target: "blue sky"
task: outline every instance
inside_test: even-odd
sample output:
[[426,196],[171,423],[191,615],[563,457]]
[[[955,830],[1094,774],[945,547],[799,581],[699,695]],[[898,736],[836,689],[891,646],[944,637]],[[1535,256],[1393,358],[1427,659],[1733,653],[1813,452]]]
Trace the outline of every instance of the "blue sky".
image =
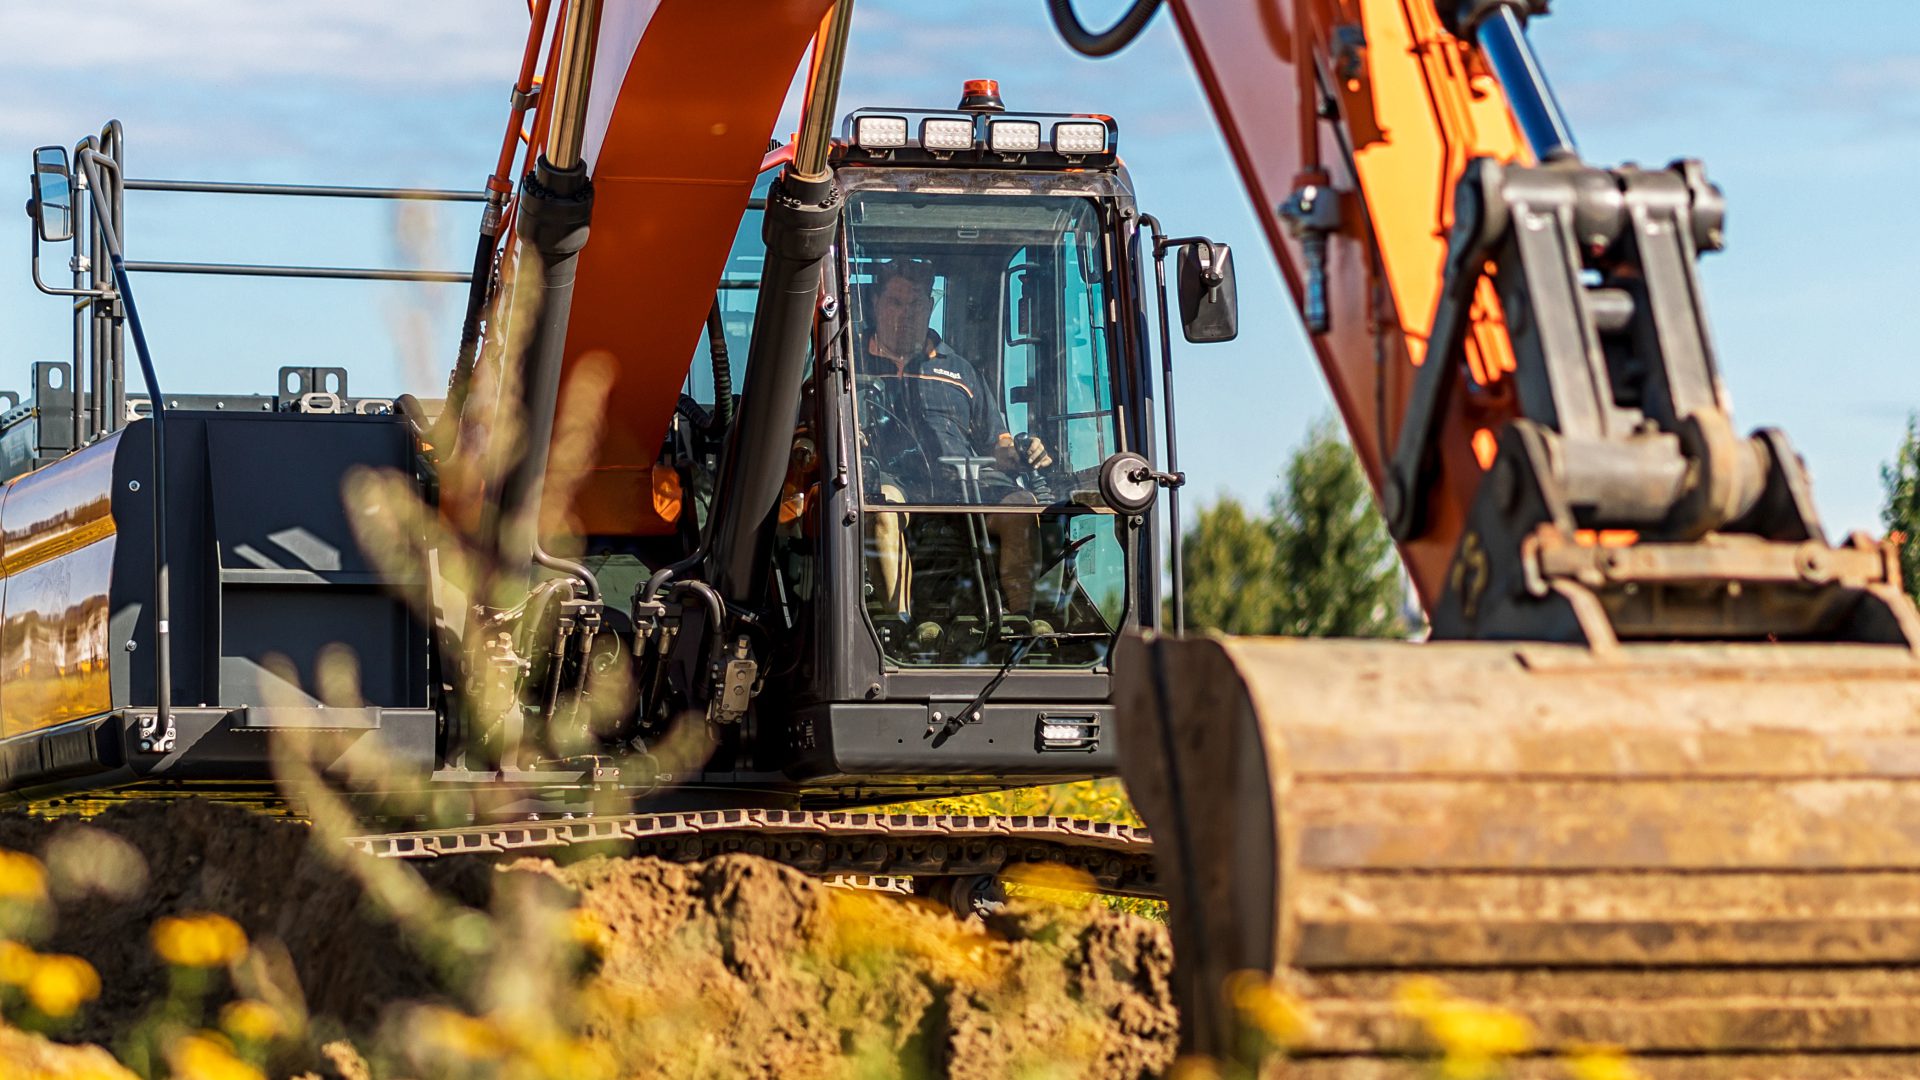
[[[1587,157],[1602,162],[1702,157],[1729,197],[1728,252],[1709,258],[1704,273],[1721,362],[1741,427],[1783,426],[1809,460],[1830,534],[1877,523],[1878,473],[1920,397],[1910,326],[1920,225],[1910,178],[1920,173],[1920,12],[1907,0],[1854,0],[1844,18],[1822,19],[1788,0],[1560,0],[1532,32]],[[524,0],[276,0],[117,0],[90,8],[93,39],[81,45],[63,5],[0,4],[0,163],[13,162],[11,203],[24,202],[30,148],[73,141],[111,116],[128,125],[130,171],[136,176],[475,187],[492,165],[526,22]],[[1200,499],[1222,492],[1264,502],[1288,449],[1331,404],[1169,20],[1163,12],[1135,47],[1105,62],[1077,58],[1056,41],[1040,0],[859,0],[842,109],[864,104],[951,104],[963,78],[997,77],[1012,107],[1113,113],[1143,206],[1177,233],[1205,233],[1238,246],[1244,330],[1236,343],[1179,352],[1183,464]],[[153,277],[135,283],[167,389],[267,392],[280,364],[346,365],[357,393],[439,392],[456,343],[460,287]],[[129,196],[129,254],[135,258],[461,267],[471,249],[473,207],[396,215],[390,206],[137,194]],[[26,222],[0,240],[0,388],[25,388],[30,361],[67,355],[67,308],[30,287]],[[1118,12],[1120,0],[1080,0],[1090,24]]]

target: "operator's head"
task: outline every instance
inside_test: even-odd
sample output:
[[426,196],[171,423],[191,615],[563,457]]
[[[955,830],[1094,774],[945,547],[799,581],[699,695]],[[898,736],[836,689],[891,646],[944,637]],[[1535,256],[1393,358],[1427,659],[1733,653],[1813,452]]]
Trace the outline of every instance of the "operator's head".
[[919,355],[925,350],[930,318],[934,309],[933,286],[935,275],[933,265],[927,260],[897,257],[876,264],[869,296],[873,340],[882,350],[895,357],[904,359]]

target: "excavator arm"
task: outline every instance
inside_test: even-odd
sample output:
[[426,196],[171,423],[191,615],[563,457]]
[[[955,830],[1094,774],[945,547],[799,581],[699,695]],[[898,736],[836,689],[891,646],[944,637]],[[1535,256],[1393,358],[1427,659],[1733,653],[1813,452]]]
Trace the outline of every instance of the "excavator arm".
[[[1446,32],[1431,4],[1352,0],[1293,4],[1174,4],[1173,14],[1295,304],[1304,313],[1315,352],[1365,471],[1381,491],[1422,362],[1453,221],[1452,189],[1472,159],[1525,160],[1528,153],[1499,84]],[[1401,551],[1423,600],[1437,599],[1482,467],[1473,450],[1477,433],[1493,430],[1515,414],[1509,379],[1514,362],[1492,286],[1475,285],[1461,360],[1473,365],[1475,379],[1448,388],[1430,474],[1426,529],[1401,543]]]
[[[1920,790],[1920,626],[1889,547],[1861,534],[1836,547],[1824,539],[1803,465],[1780,431],[1735,435],[1694,264],[1721,244],[1723,199],[1695,161],[1653,171],[1585,163],[1525,36],[1542,0],[1169,0],[1169,7],[1438,639],[1432,644],[1136,637],[1115,663],[1124,777],[1151,829],[1171,904],[1186,1036],[1194,1048],[1223,1057],[1249,1053],[1266,979],[1317,1018],[1299,1033],[1288,1075],[1411,1075],[1450,994],[1497,1000],[1522,1014],[1536,1051],[1603,1043],[1626,1048],[1654,1076],[1909,1075],[1920,1043],[1896,1018],[1910,1015],[1919,856],[1910,813]],[[1063,36],[1082,53],[1116,52],[1157,7],[1143,1],[1107,33],[1088,32],[1064,0],[1051,0]]]
[[1782,432],[1735,435],[1696,273],[1698,255],[1720,249],[1724,202],[1698,162],[1677,162],[1662,171],[1585,164],[1525,34],[1527,21],[1547,9],[1539,0],[1301,0],[1295,4],[1172,2],[1174,17],[1437,637],[1608,642],[1639,639],[1920,641],[1920,624],[1900,595],[1886,550],[1862,538],[1836,549],[1825,542],[1804,469]]

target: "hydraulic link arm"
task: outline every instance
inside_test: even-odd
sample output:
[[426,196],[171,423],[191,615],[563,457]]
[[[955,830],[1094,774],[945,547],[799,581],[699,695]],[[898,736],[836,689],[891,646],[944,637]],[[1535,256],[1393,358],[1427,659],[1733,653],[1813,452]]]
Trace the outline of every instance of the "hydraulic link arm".
[[[1525,33],[1544,0],[1300,0],[1293,4],[1170,4],[1438,638],[1557,640],[1606,647],[1622,639],[1815,640],[1920,644],[1920,619],[1901,594],[1888,555],[1864,537],[1837,548],[1825,542],[1801,460],[1777,430],[1737,437],[1721,383],[1696,266],[1699,254],[1721,249],[1724,200],[1696,161],[1654,171],[1586,165]],[[1105,53],[1143,22],[1144,3],[1106,35],[1090,35],[1065,12],[1070,44]]]
[[[1167,0],[1438,639],[1430,644],[1131,636],[1115,660],[1115,705],[1127,791],[1152,829],[1174,938],[1185,1040],[1203,1054],[1247,1056],[1246,971],[1300,996],[1319,1023],[1289,1051],[1289,1076],[1399,1075],[1411,1032],[1403,989],[1418,975],[1523,1014],[1542,1053],[1595,1042],[1623,1046],[1646,1076],[1913,1075],[1920,1040],[1909,1027],[1920,896],[1920,623],[1889,548],[1860,533],[1838,548],[1824,539],[1802,462],[1780,431],[1735,434],[1695,263],[1721,246],[1724,201],[1696,161],[1654,170],[1586,164],[1525,35],[1543,0]],[[1145,24],[1146,0],[1103,35],[1073,25],[1068,43],[1104,55]],[[1514,1075],[1544,1075],[1545,1062],[1519,1062]]]

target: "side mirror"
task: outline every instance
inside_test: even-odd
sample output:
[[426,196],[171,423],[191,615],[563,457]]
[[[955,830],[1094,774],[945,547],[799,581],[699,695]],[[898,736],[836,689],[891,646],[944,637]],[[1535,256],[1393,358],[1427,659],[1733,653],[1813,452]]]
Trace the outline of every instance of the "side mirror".
[[72,175],[66,149],[59,146],[46,146],[34,150],[29,213],[34,217],[39,238],[45,243],[61,243],[73,237],[73,188]]
[[1237,293],[1229,245],[1204,243],[1185,244],[1180,248],[1178,258],[1178,288],[1183,334],[1189,343],[1206,343],[1230,341],[1237,337]]

